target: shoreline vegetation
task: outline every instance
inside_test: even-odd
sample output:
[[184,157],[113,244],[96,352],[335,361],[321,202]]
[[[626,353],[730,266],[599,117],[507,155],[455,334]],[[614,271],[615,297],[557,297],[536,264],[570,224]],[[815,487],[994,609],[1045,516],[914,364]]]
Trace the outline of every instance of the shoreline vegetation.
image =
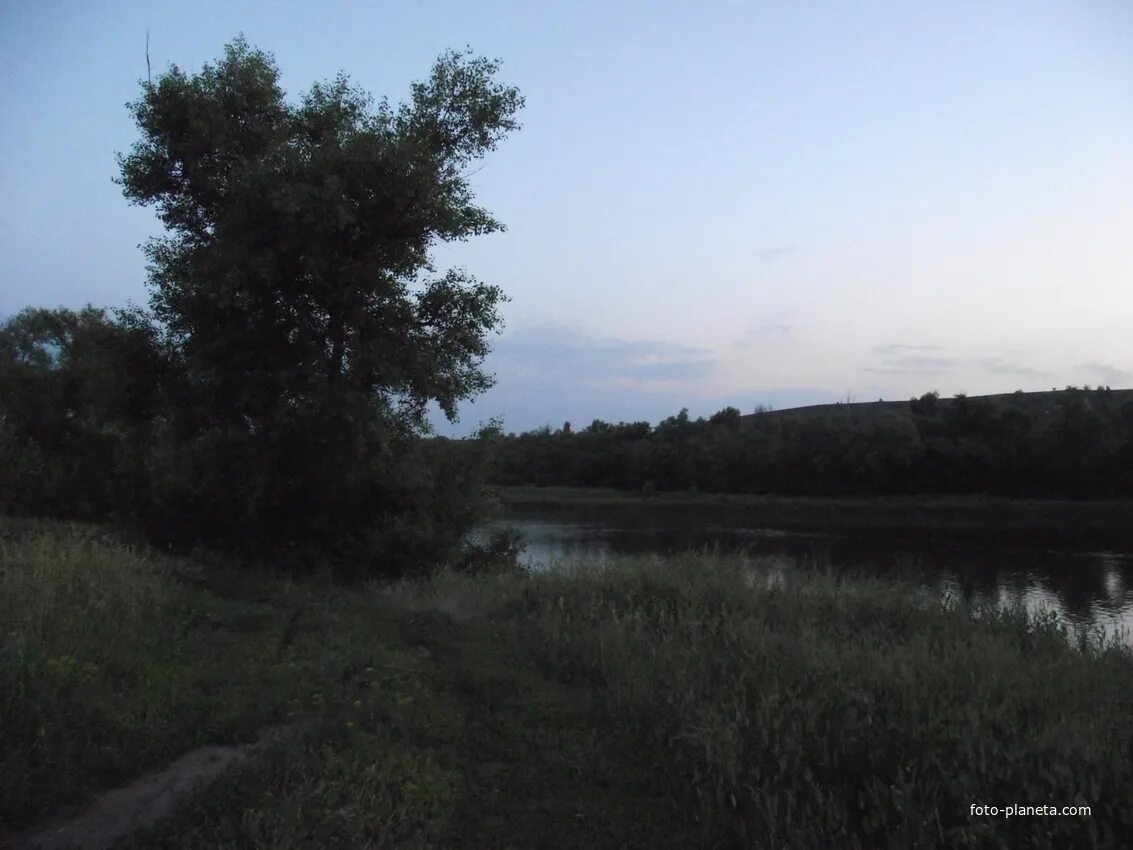
[[581,429],[566,422],[555,431],[549,425],[519,434],[496,432],[490,482],[499,485],[610,487],[645,493],[691,490],[716,493],[835,497],[907,496],[921,493],[1094,500],[1133,499],[1133,390],[1068,386],[1064,391],[1018,393],[946,399],[934,391],[905,402],[849,403],[770,411],[760,408],[747,416],[733,406],[693,420],[686,409],[657,423],[595,421]]
[[[1133,653],[1095,639],[1070,646],[1058,625],[1013,612],[943,605],[900,581],[844,580],[767,559],[750,572],[728,557],[686,554],[652,567],[646,559],[622,558],[606,569],[567,569],[532,575],[502,563],[475,576],[443,570],[427,578],[346,586],[317,577],[273,578],[131,546],[95,525],[8,521],[0,525],[0,724],[0,818],[10,832],[20,831],[205,744],[245,744],[266,726],[303,722],[303,730],[191,798],[129,847],[310,846],[486,847],[857,847],[910,846],[1117,847],[1133,830]],[[971,804],[1090,805],[1090,816],[996,818],[971,815]]]

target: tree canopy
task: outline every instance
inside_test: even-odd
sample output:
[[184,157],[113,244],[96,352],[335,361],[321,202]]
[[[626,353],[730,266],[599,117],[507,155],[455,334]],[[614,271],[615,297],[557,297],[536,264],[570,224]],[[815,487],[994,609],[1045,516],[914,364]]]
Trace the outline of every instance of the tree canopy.
[[152,310],[174,340],[188,370],[210,389],[207,410],[222,421],[269,427],[283,408],[316,410],[320,416],[343,416],[353,403],[379,404],[417,430],[426,427],[425,406],[433,400],[452,418],[456,404],[491,385],[479,367],[504,294],[458,270],[434,277],[429,252],[435,244],[503,230],[503,225],[475,203],[464,170],[519,126],[514,118],[523,101],[516,89],[495,82],[498,63],[455,51],[442,55],[425,81],[413,84],[411,100],[396,107],[373,99],[343,76],[313,86],[296,105],[286,101],[273,58],[239,39],[227,46],[223,59],[190,77],[175,67],[144,88],[142,98],[129,105],[142,136],[129,154],[120,157],[121,185],[131,202],[155,206],[169,234],[148,244]]
[[[458,403],[491,386],[482,367],[505,295],[462,270],[436,270],[429,256],[437,244],[502,231],[504,225],[475,202],[467,172],[515,129],[523,99],[515,88],[496,81],[500,63],[465,52],[445,52],[401,104],[377,101],[342,74],[289,101],[273,57],[238,37],[219,60],[190,75],[175,66],[142,86],[141,97],[128,105],[140,138],[119,160],[119,183],[130,202],[154,207],[167,232],[147,243],[149,310],[27,310],[0,327],[0,460],[8,460],[0,500],[19,512],[128,518],[157,542],[264,553],[305,551],[386,571],[420,568],[448,553],[472,519],[484,467],[465,444],[422,444],[431,403],[454,419]],[[80,458],[89,470],[73,498],[66,490],[68,472]]]

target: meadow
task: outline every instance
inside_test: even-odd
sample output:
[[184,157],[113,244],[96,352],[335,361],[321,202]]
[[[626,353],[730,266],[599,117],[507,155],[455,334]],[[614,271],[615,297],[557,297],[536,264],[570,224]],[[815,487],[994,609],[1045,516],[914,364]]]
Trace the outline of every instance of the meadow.
[[[90,525],[6,521],[0,530],[0,818],[12,835],[203,744],[248,743],[270,726],[296,730],[190,800],[132,847],[193,847],[1118,847],[1133,830],[1133,655],[1088,636],[1072,645],[1057,624],[1016,613],[946,604],[901,582],[846,579],[773,560],[746,566],[727,555],[688,553],[660,563],[627,557],[603,569],[563,568],[533,575],[503,563],[474,575],[444,571],[412,581],[343,585],[317,574],[298,580],[237,569],[221,562],[163,556]],[[973,816],[972,805],[1089,805],[1090,815]]]

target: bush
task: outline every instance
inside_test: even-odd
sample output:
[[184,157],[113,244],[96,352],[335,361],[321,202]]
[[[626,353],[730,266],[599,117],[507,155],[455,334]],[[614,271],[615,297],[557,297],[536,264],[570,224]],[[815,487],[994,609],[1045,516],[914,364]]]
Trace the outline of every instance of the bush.
[[495,529],[484,542],[468,544],[454,563],[454,570],[459,573],[477,575],[490,572],[497,573],[514,573],[523,574],[528,571],[519,560],[525,548],[522,533],[513,528]]

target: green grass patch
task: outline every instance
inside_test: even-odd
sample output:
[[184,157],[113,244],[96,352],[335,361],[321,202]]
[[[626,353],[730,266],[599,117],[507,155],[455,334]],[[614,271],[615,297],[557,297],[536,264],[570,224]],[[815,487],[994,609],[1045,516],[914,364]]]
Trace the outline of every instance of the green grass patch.
[[[0,761],[0,814],[17,827],[165,764],[198,744],[252,741],[264,726],[303,722],[300,733],[258,754],[249,766],[195,796],[170,820],[136,840],[136,847],[908,847],[1118,847],[1133,830],[1133,659],[1128,650],[1087,640],[1072,647],[1056,624],[986,609],[949,608],[910,585],[834,578],[775,562],[748,567],[718,555],[621,560],[609,568],[468,576],[445,572],[416,583],[349,587],[248,576],[134,549],[87,527],[34,525],[0,529]],[[972,817],[971,804],[1091,805],[1091,816]]]
[[11,827],[27,825],[63,805],[81,802],[92,792],[126,782],[199,745],[248,743],[264,728],[310,714],[321,715],[350,703],[360,670],[397,662],[396,652],[382,642],[368,642],[353,624],[359,615],[349,594],[310,583],[258,579],[230,570],[171,559],[123,543],[91,526],[7,522],[0,537],[0,670],[0,818]]

